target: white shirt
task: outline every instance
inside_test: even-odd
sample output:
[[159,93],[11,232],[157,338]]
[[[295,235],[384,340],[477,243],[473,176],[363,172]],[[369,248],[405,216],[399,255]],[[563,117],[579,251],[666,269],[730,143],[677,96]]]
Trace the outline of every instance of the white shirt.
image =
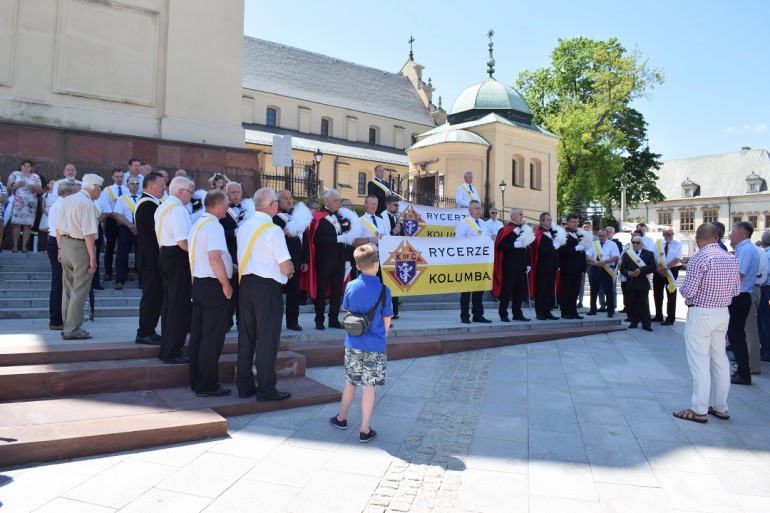
[[[110,205],[114,208],[115,202],[119,200],[121,195],[128,194],[128,188],[124,181],[124,185],[120,186],[114,183],[108,187],[103,190],[103,195],[106,195],[109,199]],[[141,191],[139,194],[141,195]]]
[[59,210],[62,202],[64,198],[60,196],[55,199],[55,200],[49,209],[48,217],[48,221],[49,233],[52,237],[56,235],[56,225],[58,217]]
[[[471,200],[480,201],[479,193],[477,188],[470,184],[464,183],[457,187],[456,194],[456,203],[457,207],[468,207]],[[466,187],[470,193],[470,195],[465,191]]]
[[105,214],[109,214],[113,212],[108,196],[102,192],[98,198],[94,202],[96,209],[98,217],[100,217]]
[[[666,241],[661,238],[661,250],[666,266],[676,259],[681,260],[683,255],[682,250],[682,245],[680,241],[673,239],[669,245],[667,256],[665,251]],[[656,264],[659,264],[659,258],[657,245],[657,241],[653,246],[653,253],[655,257]]]
[[[456,225],[455,237],[489,236],[491,235],[488,229],[488,225],[483,220],[479,219],[477,224],[475,220],[472,217],[468,216]],[[465,220],[469,220],[481,233],[478,232]]]
[[490,236],[496,237],[499,230],[503,228],[503,223],[499,219],[497,220],[490,218],[486,222]]
[[[130,194],[127,193],[116,200],[113,209],[113,213],[119,214],[123,215],[130,224],[135,224],[134,216],[137,203],[141,196],[141,194],[137,194],[133,197],[137,200],[133,200]],[[133,211],[129,204],[129,202],[133,207]]]
[[284,232],[276,225],[267,228],[260,234],[252,249],[249,259],[245,261],[246,253],[254,233],[264,222],[272,223],[272,218],[263,212],[255,212],[253,216],[248,219],[238,228],[237,235],[238,261],[244,275],[251,274],[265,278],[272,279],[281,284],[287,283],[288,277],[281,272],[279,264],[291,259],[286,243]]
[[[176,246],[179,241],[186,240],[192,223],[190,216],[185,208],[179,208],[184,206],[178,198],[171,196],[161,206],[157,208],[154,214],[154,218],[156,230],[160,229],[159,240],[159,246]],[[161,214],[163,216],[162,223],[160,223]]]
[[643,244],[643,248],[647,250],[652,252],[655,255],[657,255],[657,250],[655,241],[651,238],[646,235],[642,237]]
[[[362,224],[361,233],[358,238],[370,238],[376,236],[371,232],[370,227],[374,229],[376,233],[384,235],[390,235],[390,223],[389,219],[385,219],[382,215],[371,215],[366,213],[360,217]],[[371,218],[374,217],[375,221]]]
[[222,251],[221,256],[228,278],[232,278],[233,270],[232,258],[228,252],[225,237],[224,229],[217,218],[208,212],[204,212],[198,220],[191,228],[188,235],[189,259],[194,259],[192,272],[193,277],[202,278],[217,278],[211,266],[208,255],[208,251]]
[[[50,192],[54,199],[59,197],[58,191],[58,187],[61,182],[68,181],[66,180],[68,179],[65,178],[58,180],[54,183],[53,188],[54,189]],[[75,179],[74,182],[75,183],[82,185],[82,181]]]
[[[612,240],[607,239],[604,244],[599,243],[601,250],[602,258],[600,259],[605,261],[613,257],[619,257],[620,255],[616,244]],[[594,244],[592,244],[590,248],[586,250],[586,256],[589,257],[589,256],[595,260],[600,260],[595,249]],[[607,264],[611,266],[614,264]]]

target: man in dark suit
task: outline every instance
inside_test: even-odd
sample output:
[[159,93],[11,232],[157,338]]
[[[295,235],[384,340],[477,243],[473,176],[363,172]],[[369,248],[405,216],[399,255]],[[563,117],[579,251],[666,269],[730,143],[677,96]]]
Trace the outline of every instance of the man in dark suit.
[[[236,233],[239,226],[244,220],[246,216],[246,212],[242,206],[242,198],[243,194],[242,187],[238,182],[230,182],[225,186],[225,191],[228,197],[229,205],[225,216],[219,221],[224,230],[226,243],[233,264],[237,267],[237,242]],[[233,314],[236,314],[236,321],[239,317],[239,294],[237,272],[230,278],[230,283],[233,290],[233,294],[229,301],[228,310],[228,330],[232,328],[233,324]]]
[[520,238],[524,230],[523,210],[519,208],[512,208],[510,212],[511,223],[501,229],[497,235],[495,245],[495,270],[493,284],[493,295],[499,299],[498,311],[501,322],[510,322],[507,311],[510,299],[512,303],[512,319],[519,321],[530,321],[523,314],[521,308],[522,299],[527,295],[527,270],[530,265],[528,242],[525,246]]
[[373,195],[377,197],[378,201],[378,205],[375,214],[380,215],[386,208],[386,199],[393,194],[389,186],[384,179],[385,173],[385,169],[381,164],[374,167],[374,173],[375,177],[372,181],[368,182],[367,191],[367,195]]
[[156,172],[151,172],[143,179],[143,192],[137,204],[135,215],[135,223],[137,232],[136,265],[142,277],[142,296],[139,309],[139,325],[135,342],[139,344],[160,345],[161,338],[155,331],[160,315],[163,301],[163,284],[158,264],[159,250],[155,229],[154,215],[162,197],[165,187],[163,176]]
[[632,239],[632,246],[630,250],[623,254],[620,266],[620,273],[627,278],[626,287],[627,314],[631,322],[629,329],[636,328],[641,320],[643,330],[652,331],[649,304],[649,292],[651,288],[648,275],[655,271],[655,258],[653,253],[643,248],[643,237],[635,234]]
[[561,270],[561,285],[562,295],[560,300],[561,318],[566,319],[582,319],[583,317],[578,315],[576,307],[581,286],[581,280],[586,269],[586,261],[584,249],[580,244],[581,236],[576,233],[579,222],[578,216],[570,213],[567,217],[567,236],[566,243],[559,249]]
[[294,268],[301,272],[295,272],[285,285],[286,297],[286,305],[285,312],[287,329],[294,331],[302,331],[302,327],[298,324],[300,300],[300,274],[307,272],[309,265],[309,248],[303,229],[299,236],[291,234],[286,231],[287,224],[291,221],[294,208],[294,200],[290,190],[282,190],[279,194],[279,211],[273,218],[273,223],[280,227],[284,231],[286,242]]
[[556,275],[559,264],[559,256],[558,251],[559,243],[554,240],[556,233],[552,228],[552,216],[547,212],[542,212],[539,218],[540,225],[535,234],[535,240],[532,244],[530,251],[531,271],[528,277],[530,281],[530,291],[534,295],[536,316],[537,320],[556,320],[560,319],[551,313],[550,308],[553,303]]

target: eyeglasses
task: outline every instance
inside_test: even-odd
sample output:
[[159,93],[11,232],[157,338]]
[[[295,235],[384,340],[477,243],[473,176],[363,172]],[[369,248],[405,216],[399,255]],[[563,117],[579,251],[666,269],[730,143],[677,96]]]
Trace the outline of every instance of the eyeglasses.
[[633,241],[632,244],[636,245],[638,244],[642,244],[642,241]]
[[180,191],[184,191],[189,193],[189,194],[193,195],[195,191],[194,190],[184,189],[180,189]]
[[137,181],[130,181],[126,183],[129,185],[138,185],[141,183]]

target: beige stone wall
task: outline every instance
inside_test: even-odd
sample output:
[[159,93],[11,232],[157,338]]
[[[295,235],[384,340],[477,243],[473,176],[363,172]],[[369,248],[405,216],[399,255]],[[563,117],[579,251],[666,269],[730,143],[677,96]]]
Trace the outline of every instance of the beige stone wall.
[[247,89],[242,89],[241,115],[244,123],[266,124],[266,113],[268,106],[278,109],[277,125],[282,128],[313,134],[320,134],[322,118],[328,118],[332,124],[329,136],[344,140],[369,143],[369,128],[373,126],[379,130],[377,144],[398,149],[405,149],[412,145],[411,139],[412,135],[418,135],[434,127],[427,125],[422,125],[321,104]]
[[[444,196],[455,198],[457,187],[464,182],[464,172],[469,171],[474,173],[473,185],[481,190],[482,203],[484,199],[483,188],[486,167],[487,147],[479,144],[457,143],[445,143],[420,148],[409,151],[410,173],[414,179],[424,176],[436,175],[438,184],[439,179],[443,179],[444,185]],[[426,163],[424,171],[421,167],[420,163]]]
[[0,121],[239,147],[243,146],[238,93],[241,87],[243,0],[121,0],[0,0]]

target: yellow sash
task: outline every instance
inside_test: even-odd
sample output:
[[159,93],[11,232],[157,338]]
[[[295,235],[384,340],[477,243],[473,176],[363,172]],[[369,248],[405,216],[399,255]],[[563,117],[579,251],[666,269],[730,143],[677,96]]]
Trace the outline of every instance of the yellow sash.
[[362,216],[360,218],[362,222],[365,226],[372,234],[374,237],[378,237],[379,233],[375,227],[371,225],[371,223]]
[[629,256],[640,269],[646,265],[632,249],[630,249],[626,252]]
[[[600,261],[604,260],[603,256],[601,252],[601,247],[598,240],[593,242],[593,243],[597,256]],[[609,268],[608,264],[605,263],[602,267],[611,277],[614,281],[616,278],[615,273]]]
[[156,228],[156,235],[159,247],[161,245],[161,235],[162,223],[165,216],[171,210],[176,207],[180,207],[185,208],[182,204],[174,202],[167,204],[163,207],[160,207],[164,210],[161,210]]
[[474,197],[472,193],[468,187],[467,188],[466,184],[461,184],[461,186],[470,199],[470,200],[474,200]]
[[466,217],[465,220],[473,229],[477,234],[477,235],[481,236],[482,232],[480,228],[475,222],[476,221],[472,221],[470,217]]
[[239,283],[240,283],[244,270],[248,262],[254,245],[258,237],[268,228],[274,226],[278,226],[273,223],[268,221],[263,224],[257,228],[252,236],[244,254],[243,260],[238,262],[238,279]]
[[106,191],[107,190],[113,202],[117,201],[116,200],[116,197],[111,187],[107,187]]
[[198,233],[203,226],[208,223],[214,220],[210,218],[206,218],[200,223],[194,231],[191,241],[191,246],[189,249],[189,258],[190,266],[191,280],[193,280],[194,265],[195,255],[195,249],[196,241]]
[[375,179],[371,181],[380,188],[387,194],[391,194],[391,193],[390,189],[385,186]]
[[666,266],[661,238],[656,241],[658,255],[660,264],[662,268],[666,270],[666,278],[668,283],[667,288],[669,294],[673,294],[677,289],[676,282],[670,269],[669,270]]
[[[142,204],[146,202],[153,202],[157,201],[149,197],[143,197],[139,199],[139,200],[136,204],[136,208],[137,208]],[[156,203],[157,206],[160,203]]]
[[132,200],[128,199],[129,197],[130,196],[125,194],[121,196],[133,214],[135,214],[136,208],[139,205],[133,203]]

